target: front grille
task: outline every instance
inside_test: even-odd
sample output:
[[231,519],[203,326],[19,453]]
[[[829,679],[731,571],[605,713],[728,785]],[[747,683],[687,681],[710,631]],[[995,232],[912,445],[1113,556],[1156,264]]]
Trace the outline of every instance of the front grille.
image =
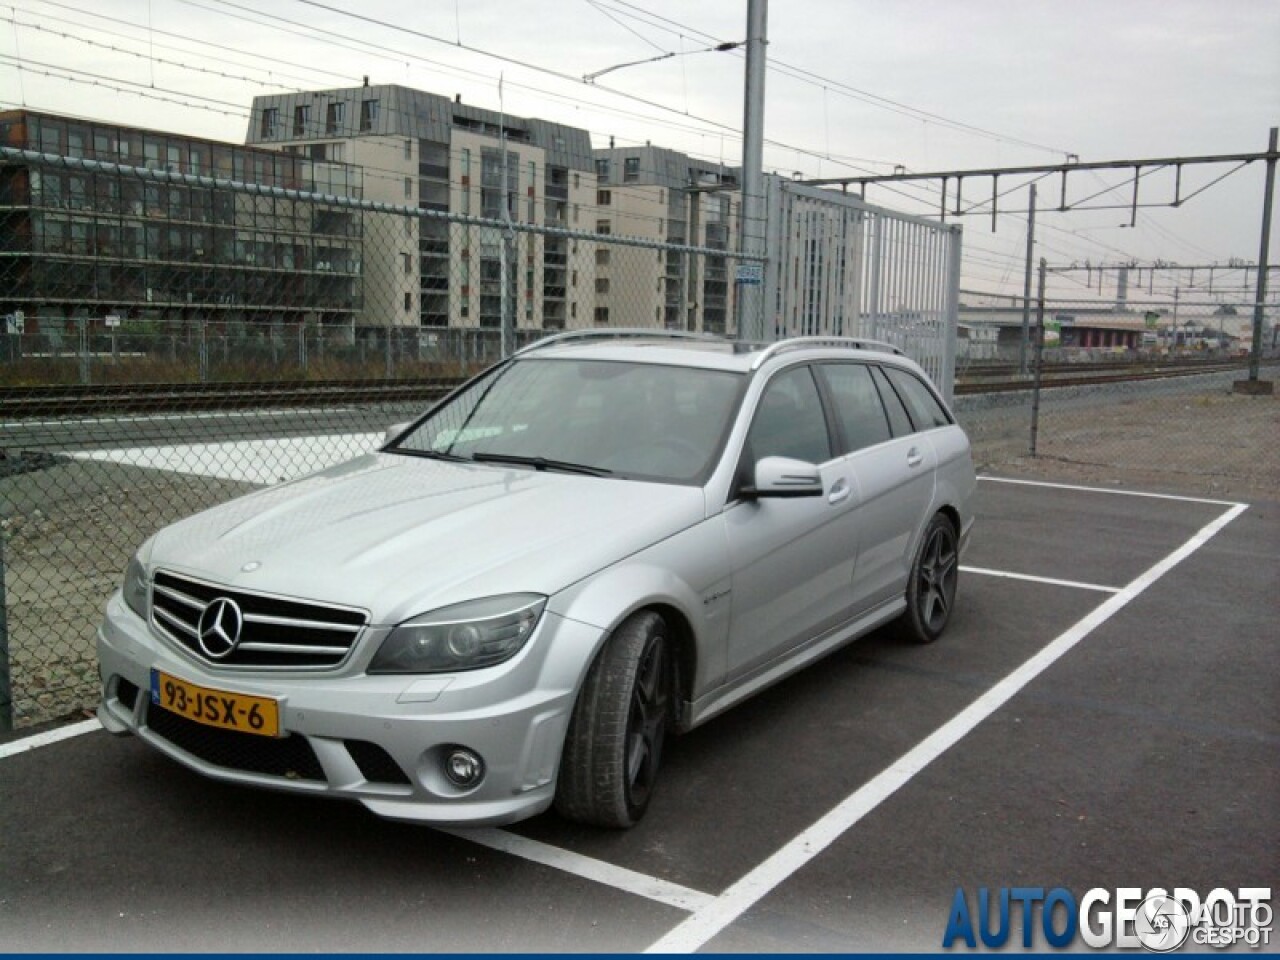
[[382,747],[371,742],[358,740],[346,740],[344,745],[366,780],[372,783],[403,784],[408,785],[411,781],[402,769]]
[[[321,669],[339,665],[347,656],[369,617],[364,611],[311,601],[282,598],[233,589],[164,571],[156,571],[152,594],[152,623],[191,654],[208,663],[225,666],[276,669]],[[206,607],[221,597],[235,602],[243,618],[237,644],[225,656],[211,657],[201,645],[198,626]]]
[[325,781],[325,775],[309,742],[303,736],[291,734],[283,738],[273,738],[210,727],[194,722],[150,702],[147,709],[146,724],[152,732],[188,753],[216,767],[280,777],[292,780]]

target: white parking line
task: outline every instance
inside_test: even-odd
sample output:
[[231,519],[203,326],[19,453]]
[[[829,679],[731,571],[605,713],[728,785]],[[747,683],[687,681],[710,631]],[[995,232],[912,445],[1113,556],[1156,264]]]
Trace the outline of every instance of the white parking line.
[[440,831],[512,855],[692,913],[710,906],[715,896],[505,831],[491,828],[478,829],[444,829]]
[[[492,828],[470,829],[440,829],[441,832],[520,858],[691,913],[706,907],[715,899],[713,895],[505,831]],[[99,720],[95,718],[57,728],[0,745],[0,760],[101,729]]]
[[823,851],[879,805],[1011,699],[1019,691],[1179,563],[1190,556],[1246,509],[1246,504],[1235,504],[1174,551],[1106,600],[916,746],[726,890],[709,905],[697,911],[647,949],[647,953],[688,953],[698,950]]
[[1050,488],[1081,492],[1101,493],[1176,501],[1230,507],[1239,505],[1234,501],[1149,492],[1100,487],[1095,487],[1034,480],[979,475],[977,479],[992,482]]
[[1110,593],[1119,593],[1121,588],[1112,587],[1080,582],[988,569],[962,565],[958,568],[962,572],[987,576],[1025,581],[1086,590]]
[[[498,829],[445,830],[441,832],[689,912],[691,916],[647,949],[649,953],[697,951],[826,848],[1013,697],[1031,681],[1246,510],[1249,505],[1207,499],[982,476],[989,481],[1221,505],[1231,508],[1125,587],[1120,588],[971,567],[960,567],[964,572],[1109,593],[1109,598],[853,794],[718,896],[716,896]],[[0,745],[0,760],[102,728],[96,718]]]
[[100,729],[102,724],[95,718],[50,730],[0,745],[0,760],[12,756]]
[[358,433],[201,443],[78,451],[70,455],[77,460],[103,461],[199,476],[206,476],[266,485],[296,478],[344,461],[375,449],[383,439],[383,433]]

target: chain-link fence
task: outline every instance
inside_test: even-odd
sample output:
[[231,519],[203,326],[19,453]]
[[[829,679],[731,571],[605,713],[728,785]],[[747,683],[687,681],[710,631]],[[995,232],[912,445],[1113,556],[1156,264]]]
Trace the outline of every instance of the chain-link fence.
[[[354,184],[351,171],[246,184],[7,151],[0,166],[0,716],[22,727],[86,709],[98,696],[93,631],[132,551],[159,526],[257,487],[280,482],[372,449],[388,426],[414,416],[454,384],[511,351],[550,332],[583,327],[643,327],[735,333],[735,292],[761,274],[722,246],[692,246],[616,234],[604,217],[574,230],[572,205],[553,197],[546,207],[507,203],[508,224],[481,177],[476,217],[358,200],[357,192],[316,194],[318,185]],[[1031,390],[1035,369],[1020,370],[1021,306],[961,307],[955,348],[939,340],[929,355],[957,357],[957,412],[973,440],[977,462],[1003,472],[1233,496],[1280,496],[1275,397],[1244,396],[1232,390],[1244,376],[1250,347],[1252,304],[1187,299],[1106,309],[1094,302],[1048,302],[1039,365],[1040,391]],[[883,309],[861,306],[853,293],[818,297],[855,275],[833,263],[823,282],[797,285],[805,329],[783,332],[857,332],[869,321],[887,322]],[[735,232],[731,204],[716,203],[700,214],[715,220],[687,233],[726,245]],[[1264,379],[1275,378],[1276,309],[1267,308],[1260,368]],[[900,268],[875,256],[862,266],[866,292]],[[779,283],[768,309],[794,314],[789,286]],[[828,243],[843,258],[894,245]],[[895,315],[906,338],[928,313],[922,308]],[[662,236],[671,237],[670,202],[658,210]],[[928,261],[940,267],[954,259],[940,250]],[[812,217],[791,233],[814,236]]]
[[[459,381],[524,345],[559,330],[596,327],[673,329],[734,334],[736,256],[726,248],[734,230],[731,205],[716,203],[703,212],[699,234],[716,245],[700,247],[618,234],[603,216],[581,226],[561,187],[548,183],[545,204],[510,192],[504,209],[502,183],[484,175],[471,192],[483,217],[359,200],[357,172],[332,165],[286,163],[267,181],[252,184],[5,149],[0,164],[0,526],[0,724],[26,726],[89,707],[98,695],[93,629],[131,554],[150,533],[169,522],[257,487],[290,479],[374,448],[389,425],[412,418]],[[665,201],[652,217],[654,236],[681,235]],[[632,209],[630,226],[648,222]]]

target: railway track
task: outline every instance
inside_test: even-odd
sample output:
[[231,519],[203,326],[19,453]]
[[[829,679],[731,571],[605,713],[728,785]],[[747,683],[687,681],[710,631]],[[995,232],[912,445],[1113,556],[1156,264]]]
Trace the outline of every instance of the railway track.
[[[1192,372],[1209,367],[1218,367],[1222,365],[1247,362],[1246,358],[1230,358],[1132,361],[1103,361],[1047,363],[1041,368],[1046,373],[1120,373],[1130,371],[1168,370],[1187,370]],[[983,379],[1011,379],[1015,377],[1018,364],[1001,362],[958,363],[956,373],[959,380],[971,381]]]
[[[1096,365],[1110,372],[1103,374],[1091,373],[1087,364],[1066,364],[1043,368],[1041,372],[1041,389],[1109,384],[1128,381],[1145,381],[1194,376],[1248,369],[1248,360],[1242,359],[1210,363],[1198,362],[1194,364],[1137,364],[1120,367],[1116,364]],[[1026,391],[1033,389],[1034,383],[1031,377],[1008,378],[1007,374],[1004,379],[980,380],[958,379],[954,390],[957,395]],[[1264,366],[1274,366],[1276,361],[1264,362]]]
[[[462,381],[436,378],[419,380],[343,380],[323,382],[278,382],[131,384],[0,387],[0,420],[21,420],[39,417],[99,416],[126,413],[174,413],[302,407],[331,407],[377,403],[431,403]],[[1091,385],[1198,375],[1246,369],[1246,359],[1218,362],[1195,361],[1170,364],[1061,364],[1042,368],[1042,388]],[[962,372],[954,389],[957,395],[1023,391],[1032,389],[1031,378],[1009,377],[1012,367],[988,367],[975,374],[973,368]]]

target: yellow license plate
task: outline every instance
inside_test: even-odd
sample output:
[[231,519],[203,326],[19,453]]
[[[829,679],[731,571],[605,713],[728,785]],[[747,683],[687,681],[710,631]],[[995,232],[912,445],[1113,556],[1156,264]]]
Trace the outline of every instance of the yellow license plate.
[[217,728],[264,736],[275,737],[279,735],[279,703],[275,699],[228,692],[196,685],[154,669],[151,672],[151,702],[195,722]]

